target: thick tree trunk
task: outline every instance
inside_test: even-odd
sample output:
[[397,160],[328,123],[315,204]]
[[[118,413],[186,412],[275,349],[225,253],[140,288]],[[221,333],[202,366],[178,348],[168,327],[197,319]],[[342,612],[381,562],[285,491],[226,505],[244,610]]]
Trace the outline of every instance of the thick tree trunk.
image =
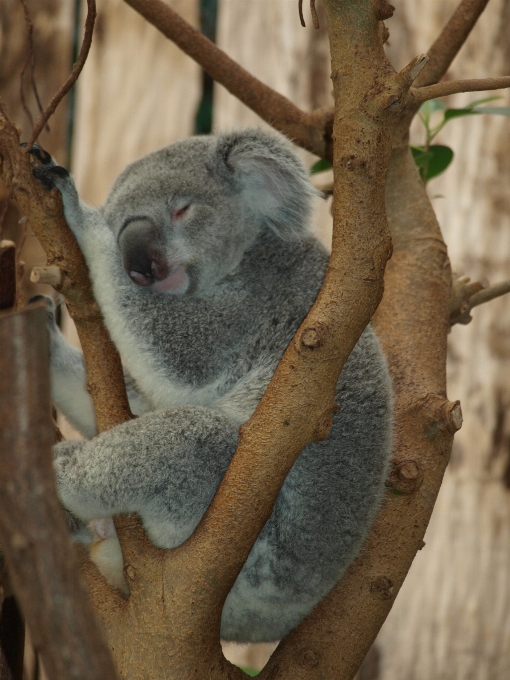
[[[451,463],[446,475],[425,540],[427,545],[418,555],[376,644],[379,656],[378,680],[506,680],[510,666],[510,475],[510,389],[510,296],[506,296],[474,310],[470,326],[454,326],[449,341],[449,396],[461,400],[465,423],[455,439]],[[496,116],[480,116],[455,120],[448,124],[438,142],[450,145],[456,154],[450,170],[429,184],[429,194],[445,196],[433,200],[448,248],[453,268],[477,280],[489,279],[492,284],[510,277],[510,203],[508,197],[510,120]],[[510,71],[508,35],[510,28],[510,1],[493,0],[447,75],[453,79],[505,74]],[[425,47],[434,39],[457,2],[437,2],[418,7],[414,1],[404,0],[389,25],[391,53],[397,66]],[[502,95],[503,99],[488,106],[508,106],[508,91],[459,95],[447,99],[448,106],[458,107],[486,96]],[[414,124],[414,143],[422,142],[420,127]]]

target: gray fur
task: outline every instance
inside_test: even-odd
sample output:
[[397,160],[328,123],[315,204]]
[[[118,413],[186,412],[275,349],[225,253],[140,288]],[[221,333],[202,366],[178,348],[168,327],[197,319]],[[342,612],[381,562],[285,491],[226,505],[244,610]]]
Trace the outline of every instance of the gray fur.
[[[162,548],[178,545],[191,534],[210,502],[236,447],[238,427],[252,414],[282,354],[315,299],[325,272],[329,256],[310,230],[311,199],[315,195],[304,168],[285,139],[258,129],[212,137],[197,137],[171,145],[132,164],[118,178],[102,212],[80,202],[71,179],[47,166],[42,172],[62,191],[66,218],[77,237],[91,271],[94,289],[108,328],[132,378],[131,400],[138,401],[141,417],[84,442],[67,442],[57,445],[55,462],[60,496],[65,507],[84,521],[125,512],[138,512],[151,539]],[[272,641],[284,637],[334,585],[360,550],[381,500],[391,444],[391,389],[386,364],[370,326],[363,334],[344,367],[337,389],[338,410],[328,439],[305,448],[283,485],[272,515],[260,535],[224,606],[221,637],[241,641]],[[52,367],[55,385],[61,373],[72,373],[75,398],[84,397],[85,375],[80,356],[66,351],[64,341],[52,331]],[[80,429],[90,435],[96,430],[88,415]],[[73,406],[59,402],[64,412],[73,412]]]

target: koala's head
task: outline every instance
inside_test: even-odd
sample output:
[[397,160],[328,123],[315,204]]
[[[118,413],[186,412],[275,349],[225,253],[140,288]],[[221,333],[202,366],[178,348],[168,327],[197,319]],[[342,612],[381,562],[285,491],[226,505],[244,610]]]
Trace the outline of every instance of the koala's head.
[[126,168],[116,181],[104,207],[104,216],[116,236],[125,271],[134,283],[161,293],[183,294],[203,293],[236,269],[245,254],[263,230],[271,230],[283,240],[301,239],[308,233],[310,226],[311,199],[315,192],[303,165],[284,138],[258,129],[250,129],[218,136],[194,137],[171,145],[140,159]]

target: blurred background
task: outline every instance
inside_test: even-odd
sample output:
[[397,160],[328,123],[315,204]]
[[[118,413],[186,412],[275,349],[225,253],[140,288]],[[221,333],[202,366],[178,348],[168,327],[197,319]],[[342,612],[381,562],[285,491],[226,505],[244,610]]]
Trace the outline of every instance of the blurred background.
[[[510,668],[510,295],[474,309],[471,325],[453,327],[449,343],[449,400],[461,399],[465,423],[455,439],[452,458],[425,540],[387,621],[359,674],[360,680],[508,680]],[[120,0],[98,0],[98,14],[92,48],[78,85],[64,101],[40,138],[41,145],[73,172],[82,198],[96,205],[103,203],[112,183],[127,163],[150,151],[190,135],[265,123],[221,87],[213,84],[200,68]],[[510,120],[502,116],[481,115],[452,120],[437,139],[452,148],[456,156],[448,170],[427,185],[446,241],[454,270],[477,280],[488,279],[492,284],[510,277]],[[306,8],[307,29],[300,26],[296,0],[170,0],[171,6],[250,72],[306,110],[332,105],[328,40],[323,7],[316,0],[321,28],[315,31]],[[32,78],[44,107],[69,72],[80,45],[86,7],[84,0],[24,0],[33,28],[33,51],[29,51],[29,28],[21,0],[2,0],[0,7],[0,95],[26,140],[38,112]],[[453,63],[447,79],[478,78],[510,74],[510,0],[491,0],[464,48]],[[390,33],[387,53],[396,70],[401,68],[417,54],[426,52],[457,5],[456,0],[393,0],[397,11],[387,23]],[[44,263],[44,253],[4,189],[0,186],[0,211],[7,210],[0,238],[24,242],[24,297],[52,289],[28,282],[31,267]],[[225,646],[225,654],[237,664],[261,668],[275,645]],[[330,201],[318,199],[315,220],[316,231],[327,244],[331,234]],[[447,106],[458,108],[485,96],[475,93],[446,98]],[[35,680],[39,672],[34,657],[27,657],[26,680]],[[417,120],[413,126],[413,144],[424,144],[424,128]],[[490,106],[509,106],[508,91],[488,93],[502,98]],[[313,178],[322,185],[332,180],[326,172]],[[301,151],[304,162],[310,167],[318,159]],[[66,332],[73,338],[72,324],[63,315]]]

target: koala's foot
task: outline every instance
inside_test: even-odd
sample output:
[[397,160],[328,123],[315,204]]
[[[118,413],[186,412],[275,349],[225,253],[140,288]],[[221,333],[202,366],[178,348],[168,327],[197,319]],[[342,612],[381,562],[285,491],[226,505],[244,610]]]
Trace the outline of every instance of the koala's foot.
[[44,295],[40,294],[32,297],[28,300],[28,305],[40,301],[44,301],[46,305],[47,325],[48,330],[50,334],[54,332],[59,332],[57,322],[56,323],[55,310],[56,310],[54,301],[51,297]]

